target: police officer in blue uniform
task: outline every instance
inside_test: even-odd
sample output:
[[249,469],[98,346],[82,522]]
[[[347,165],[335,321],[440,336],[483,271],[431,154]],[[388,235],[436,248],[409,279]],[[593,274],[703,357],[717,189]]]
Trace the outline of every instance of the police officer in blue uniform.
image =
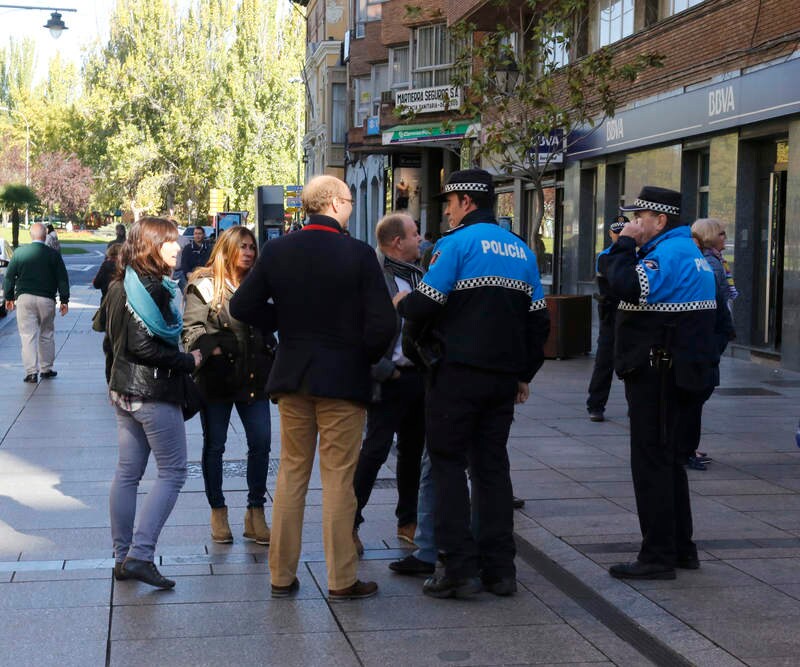
[[[512,491],[506,445],[516,403],[527,401],[530,381],[543,363],[543,347],[549,331],[549,322],[535,255],[520,238],[498,226],[493,213],[494,190],[490,173],[478,168],[453,172],[439,197],[446,201],[446,211],[451,229],[435,245],[428,273],[414,291],[400,302],[397,309],[406,320],[407,340],[416,341],[417,350],[429,349],[428,336],[437,340],[436,354],[422,354],[429,366],[426,413],[427,443],[436,491],[435,534],[437,546],[444,555],[445,575],[426,579],[422,592],[433,597],[466,597],[484,589],[498,595],[511,595],[516,589],[514,558]],[[470,499],[465,471],[469,465],[478,534],[472,534]]]
[[620,208],[634,213],[634,220],[625,226],[608,254],[607,275],[609,286],[620,300],[616,324],[615,369],[624,382],[630,417],[631,463],[638,516],[643,539],[637,560],[610,567],[612,577],[628,579],[675,579],[675,568],[698,569],[699,562],[692,536],[692,518],[683,444],[680,440],[680,416],[700,404],[715,380],[714,368],[720,359],[714,336],[716,313],[714,274],[691,238],[691,229],[680,221],[681,193],[659,187],[645,186],[632,206]]
[[600,422],[604,421],[604,413],[609,394],[613,376],[614,333],[617,308],[619,301],[610,289],[606,275],[606,265],[611,247],[617,240],[625,224],[630,220],[621,214],[610,223],[609,228],[610,245],[599,254],[596,261],[596,274],[598,290],[596,297],[598,301],[598,316],[599,320],[598,335],[594,367],[588,390],[587,408],[591,421]]

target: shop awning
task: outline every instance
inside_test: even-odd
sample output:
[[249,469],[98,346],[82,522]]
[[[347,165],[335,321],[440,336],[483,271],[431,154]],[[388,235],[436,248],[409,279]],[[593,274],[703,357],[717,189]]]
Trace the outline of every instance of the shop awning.
[[389,128],[382,132],[382,144],[385,145],[443,141],[463,138],[467,135],[471,136],[478,132],[480,124],[473,120],[464,120],[450,123],[446,128],[441,122],[431,123],[423,123],[411,125],[400,125]]

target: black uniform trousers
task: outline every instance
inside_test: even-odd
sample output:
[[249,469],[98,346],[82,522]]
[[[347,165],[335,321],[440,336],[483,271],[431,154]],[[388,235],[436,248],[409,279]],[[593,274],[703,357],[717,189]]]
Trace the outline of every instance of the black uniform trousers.
[[596,354],[593,371],[588,389],[587,410],[591,412],[603,412],[607,403],[614,372],[614,333],[617,307],[603,304],[598,305],[599,325]]
[[395,510],[399,527],[416,523],[421,460],[425,442],[425,388],[422,374],[413,367],[399,369],[401,377],[381,383],[381,400],[368,406],[366,435],[362,445],[354,477],[354,489],[357,501],[355,528],[364,521],[362,511],[368,502],[379,471],[388,458],[395,434],[397,434],[397,470],[398,502]]
[[[460,365],[445,363],[438,368],[430,379],[426,409],[426,422],[429,452],[435,489],[435,539],[438,549],[444,553],[446,576],[459,578],[482,575],[485,579],[492,580],[515,575],[514,556],[512,490],[507,445],[517,390],[516,375],[491,372]],[[471,528],[471,508],[466,473],[468,465],[477,506],[477,535],[473,536]]]
[[[681,421],[688,415],[699,415],[708,393],[688,391],[675,386],[674,369],[663,371],[647,366],[633,372],[625,377],[625,390],[629,408],[631,437],[631,465],[638,516],[643,539],[638,557],[640,561],[674,567],[677,561],[697,557],[697,550],[692,538],[693,527],[687,475],[684,465],[687,453],[685,424]],[[666,427],[666,442],[661,442],[662,400]]]

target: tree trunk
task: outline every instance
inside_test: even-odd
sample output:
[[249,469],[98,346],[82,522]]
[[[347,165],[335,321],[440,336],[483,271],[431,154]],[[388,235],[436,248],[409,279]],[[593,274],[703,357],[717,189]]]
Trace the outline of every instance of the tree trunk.
[[12,228],[12,246],[15,250],[19,245],[19,235],[20,217],[18,207],[13,207],[11,216]]

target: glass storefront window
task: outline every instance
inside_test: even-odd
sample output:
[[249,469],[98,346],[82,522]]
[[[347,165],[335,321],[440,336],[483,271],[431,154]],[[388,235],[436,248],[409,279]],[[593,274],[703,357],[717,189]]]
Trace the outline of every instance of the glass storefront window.
[[498,192],[497,197],[496,216],[499,225],[505,229],[518,233],[518,231],[515,227],[514,194],[512,190],[505,192]]
[[537,218],[537,199],[535,191],[531,190],[526,193],[528,200],[528,209],[531,213],[531,228],[529,244],[536,254],[539,270],[543,285],[553,285],[556,220],[556,187],[545,187],[543,191],[544,195],[544,209],[542,219],[538,229],[534,227],[534,222]]

